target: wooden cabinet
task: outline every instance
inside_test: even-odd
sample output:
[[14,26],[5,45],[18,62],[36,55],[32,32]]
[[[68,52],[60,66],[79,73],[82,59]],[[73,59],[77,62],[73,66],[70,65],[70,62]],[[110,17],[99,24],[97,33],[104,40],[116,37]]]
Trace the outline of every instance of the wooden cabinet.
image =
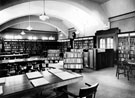
[[95,69],[97,70],[109,67],[113,67],[114,65],[114,50],[112,49],[97,49],[96,52],[96,64]]

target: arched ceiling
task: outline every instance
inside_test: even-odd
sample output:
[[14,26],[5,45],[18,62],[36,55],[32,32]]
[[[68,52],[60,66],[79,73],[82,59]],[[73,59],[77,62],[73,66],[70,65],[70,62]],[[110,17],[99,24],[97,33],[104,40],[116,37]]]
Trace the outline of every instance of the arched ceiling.
[[[104,29],[108,21],[106,15],[102,9],[102,8],[100,5],[100,3],[94,2],[90,0],[46,0],[45,3],[45,11],[48,16],[51,17],[49,20],[42,22],[43,23],[49,25],[54,26],[52,27],[57,28],[62,31],[66,36],[68,28],[75,27],[79,33],[79,36],[87,36],[94,35],[95,31],[100,29]],[[8,0],[10,3],[1,4],[1,5],[5,5],[0,7],[0,30],[5,29],[5,27],[9,27],[13,22],[14,25],[16,20],[16,24],[18,22],[23,23],[19,20],[25,19],[22,17],[25,17],[29,15],[31,15],[37,18],[32,18],[31,17],[31,21],[37,22],[40,22],[41,24],[41,21],[37,19],[38,17],[42,12],[43,14],[43,1],[41,0],[31,0],[30,5],[30,12],[29,9],[29,4],[28,0],[16,0],[13,2],[11,2],[15,0]],[[27,21],[28,17],[25,21]],[[5,1],[3,0],[2,0],[0,1]],[[35,21],[34,19],[35,19],[37,20]],[[104,2],[107,0],[103,1]]]

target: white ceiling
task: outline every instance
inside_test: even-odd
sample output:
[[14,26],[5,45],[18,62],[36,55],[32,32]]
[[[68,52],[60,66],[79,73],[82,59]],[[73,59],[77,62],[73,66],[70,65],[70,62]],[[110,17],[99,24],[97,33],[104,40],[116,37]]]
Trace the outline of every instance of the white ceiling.
[[[67,30],[65,30],[65,26],[64,29],[59,27],[62,27],[60,24],[63,25],[67,26],[67,29],[69,28],[74,26],[80,33],[80,36],[93,35],[96,31],[97,30],[104,28],[104,26],[107,24],[104,22],[108,22],[106,20],[105,14],[102,9],[100,5],[100,4],[110,0],[46,0],[45,4],[45,11],[49,17],[53,17],[55,18],[50,18],[47,22],[43,22],[46,24],[46,23],[50,23],[51,19],[52,19],[56,18],[61,20],[61,23],[59,22],[56,24],[56,22],[54,27],[57,28],[62,31],[67,33]],[[6,2],[4,8],[2,5],[0,8],[1,8],[0,15],[0,25],[4,25],[3,24],[13,20],[20,17],[27,16],[30,14],[32,15],[39,16],[43,11],[43,5],[41,0],[31,0],[30,5],[30,13],[29,10],[29,3],[24,0],[20,0],[16,1],[13,0],[15,2],[10,5],[7,4],[8,6],[7,5],[6,7]],[[22,2],[24,3],[19,4],[17,3]],[[15,6],[11,6],[11,5],[14,5]],[[5,1],[3,0],[2,0],[0,1]],[[60,25],[58,26],[57,26],[58,24]],[[96,1],[94,2],[91,1]]]
[[110,0],[91,0],[99,3],[104,3]]

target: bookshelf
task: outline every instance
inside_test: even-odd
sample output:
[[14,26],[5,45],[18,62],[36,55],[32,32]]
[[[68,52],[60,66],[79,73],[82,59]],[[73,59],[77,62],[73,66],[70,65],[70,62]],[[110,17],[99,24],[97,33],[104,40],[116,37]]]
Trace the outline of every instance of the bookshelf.
[[82,49],[82,48],[86,49],[90,49],[94,48],[94,39],[95,41],[94,36],[90,36],[88,37],[82,37],[74,39],[74,48],[77,49]]
[[129,59],[135,60],[135,33],[130,33],[129,37],[130,36],[129,42],[130,42],[129,46],[130,44],[129,48],[130,52],[129,50]]
[[60,39],[62,40],[58,40],[59,44],[59,48],[62,53],[65,53],[63,52],[67,51],[67,49],[70,45],[70,39]]
[[60,58],[59,54],[60,56],[60,50],[53,49],[49,49],[48,51],[47,58],[49,62],[53,61],[54,64],[56,61],[59,62]]
[[[129,47],[130,44],[129,39],[129,34],[119,34],[118,37],[118,60],[121,61],[126,60],[124,59],[129,59],[129,52],[130,48],[129,50],[130,45]],[[133,52],[132,50],[131,53]]]
[[65,69],[76,70],[80,70],[80,73],[82,69],[83,71],[83,61],[82,52],[76,51],[72,51],[70,52],[65,52],[64,57],[64,62],[63,66]]
[[52,41],[52,42],[50,41],[46,42],[48,41],[36,40],[3,40],[4,46],[4,52],[17,53],[26,53],[30,55],[41,55],[43,52],[48,50],[49,49],[58,49],[57,45],[58,47],[58,42]]

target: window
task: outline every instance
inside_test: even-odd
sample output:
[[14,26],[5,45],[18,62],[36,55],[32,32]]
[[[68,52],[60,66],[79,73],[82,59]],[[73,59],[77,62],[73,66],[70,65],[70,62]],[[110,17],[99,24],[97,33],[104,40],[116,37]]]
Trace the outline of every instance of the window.
[[99,47],[99,48],[108,49],[112,49],[113,47],[113,36],[112,38],[110,37],[106,37],[104,38],[100,38]]
[[113,47],[113,38],[107,38],[107,49],[112,49]]
[[102,38],[100,40],[100,48],[105,48],[105,40],[106,39]]

